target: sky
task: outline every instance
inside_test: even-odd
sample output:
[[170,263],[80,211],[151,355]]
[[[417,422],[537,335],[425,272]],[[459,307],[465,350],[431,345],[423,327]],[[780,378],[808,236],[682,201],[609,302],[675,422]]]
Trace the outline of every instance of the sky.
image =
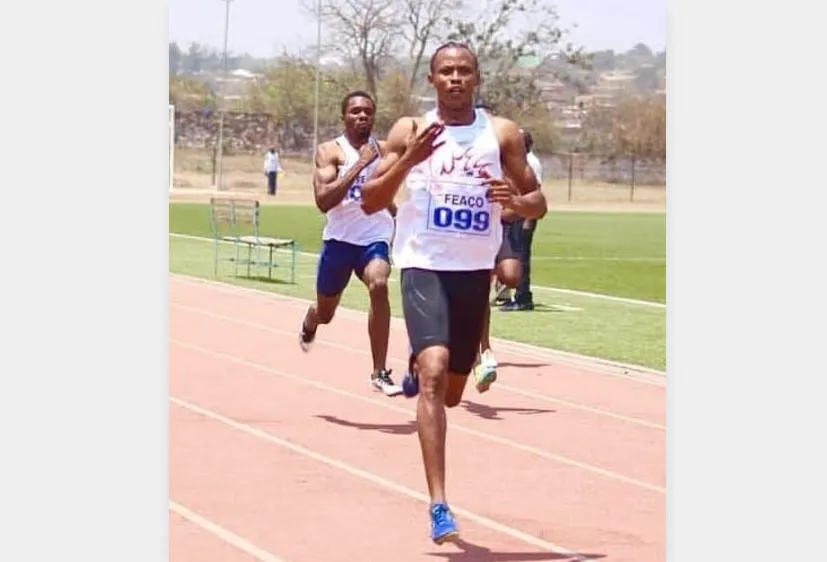
[[[657,52],[666,48],[666,0],[553,0],[564,27],[578,26],[571,33],[572,42],[589,50],[612,49],[625,52],[639,42],[645,43]],[[307,0],[231,0],[228,49],[237,53],[247,52],[254,56],[272,56],[286,47],[291,52],[315,44],[316,30],[314,20],[304,12],[301,4]],[[169,0],[169,40],[184,45],[195,42],[221,49],[223,45],[225,3],[221,0]]]

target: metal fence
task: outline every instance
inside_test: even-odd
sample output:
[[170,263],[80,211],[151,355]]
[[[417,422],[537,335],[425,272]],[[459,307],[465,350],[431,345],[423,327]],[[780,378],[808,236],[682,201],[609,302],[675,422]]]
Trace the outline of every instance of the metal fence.
[[601,185],[606,189],[613,188],[628,191],[628,201],[634,201],[637,189],[643,187],[651,189],[662,189],[665,193],[666,177],[666,168],[664,163],[647,161],[634,158],[584,153],[554,153],[556,154],[539,155],[543,168],[544,181],[552,180],[563,181],[566,187],[566,198],[570,203],[575,198],[578,187]]
[[[666,172],[664,163],[586,153],[538,154],[543,165],[544,187],[556,201],[581,202],[608,202],[637,201],[655,203],[665,203]],[[270,144],[276,144],[282,159],[293,159],[303,170],[311,165],[312,129],[291,124],[280,124],[268,114],[242,113],[228,113],[225,122],[225,154],[231,158],[225,162],[224,172],[236,177],[229,183],[257,184],[264,154]],[[174,127],[175,147],[179,154],[174,160],[176,185],[184,187],[216,185],[216,159],[217,121],[216,116],[207,111],[193,112],[179,112],[175,113]],[[320,138],[331,138],[339,133],[339,124],[320,127]],[[248,177],[242,178],[241,173],[249,172]]]

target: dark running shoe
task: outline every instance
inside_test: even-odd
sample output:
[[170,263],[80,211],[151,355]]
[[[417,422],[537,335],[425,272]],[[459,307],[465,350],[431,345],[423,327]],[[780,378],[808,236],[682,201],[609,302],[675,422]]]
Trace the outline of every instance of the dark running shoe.
[[533,302],[522,302],[512,301],[502,306],[498,309],[503,312],[526,311],[534,311],[534,306]]
[[311,331],[307,329],[304,318],[300,329],[299,340],[301,349],[305,352],[309,351],[315,339],[316,335],[316,330]]

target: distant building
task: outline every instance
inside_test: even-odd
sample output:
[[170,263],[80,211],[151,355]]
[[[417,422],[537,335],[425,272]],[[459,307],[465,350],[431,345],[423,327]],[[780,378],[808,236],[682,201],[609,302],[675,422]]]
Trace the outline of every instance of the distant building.
[[636,74],[634,72],[619,70],[614,70],[601,73],[598,78],[597,84],[592,88],[590,101],[595,104],[601,106],[614,106],[617,99],[633,91]]

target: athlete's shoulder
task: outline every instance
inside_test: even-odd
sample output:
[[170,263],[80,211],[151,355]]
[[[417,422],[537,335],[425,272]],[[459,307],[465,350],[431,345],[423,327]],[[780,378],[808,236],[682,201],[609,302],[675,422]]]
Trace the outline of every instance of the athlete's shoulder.
[[418,127],[422,122],[423,118],[416,116],[404,116],[397,119],[391,128],[389,132],[383,148],[383,154],[390,152],[395,152],[400,153],[405,150],[409,136],[415,125]]
[[316,153],[317,159],[322,159],[330,161],[334,161],[338,160],[338,155],[342,152],[341,148],[336,139],[332,139],[320,143],[317,148]]
[[338,136],[330,139],[321,143],[320,146],[325,146],[327,150],[341,150],[342,144],[347,142],[342,134]]
[[498,116],[490,117],[493,130],[499,142],[501,149],[513,149],[518,145],[522,145],[522,140],[521,129],[513,120]]
[[487,115],[494,129],[502,139],[502,136],[519,137],[520,133],[520,129],[516,122],[510,119],[500,116]]
[[410,132],[414,125],[415,122],[417,126],[422,124],[425,120],[425,116],[409,116],[403,116],[397,119],[392,127],[391,132],[397,131],[398,132]]

